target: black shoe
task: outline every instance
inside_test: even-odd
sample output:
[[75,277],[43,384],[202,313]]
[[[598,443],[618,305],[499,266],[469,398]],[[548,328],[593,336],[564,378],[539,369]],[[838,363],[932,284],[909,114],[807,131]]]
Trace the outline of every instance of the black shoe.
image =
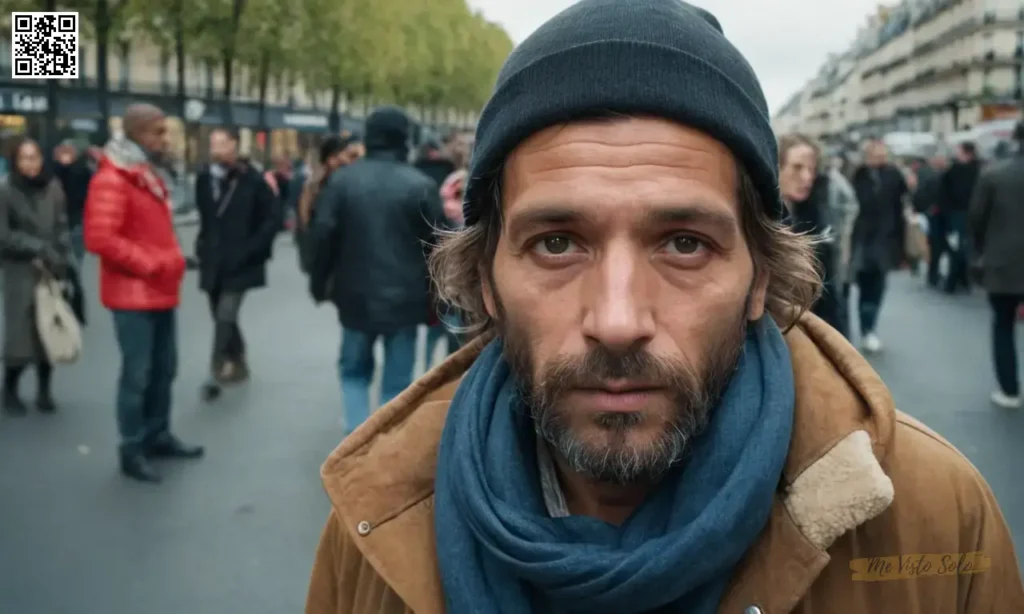
[[187,445],[173,435],[166,433],[155,439],[152,443],[148,445],[146,455],[151,458],[192,459],[196,459],[201,458],[204,454],[204,448],[201,446],[195,446]]
[[120,470],[123,475],[131,479],[146,483],[156,484],[162,481],[161,477],[143,454],[131,454],[129,455],[122,455],[120,463]]
[[27,412],[27,408],[25,404],[16,392],[5,389],[2,393],[2,401],[0,401],[4,413],[13,416],[24,416]]
[[210,402],[214,401],[220,397],[222,392],[221,386],[217,383],[214,382],[204,383],[200,390],[201,399],[205,402]]
[[57,406],[51,395],[47,393],[48,394],[41,394],[37,396],[35,404],[38,410],[43,413],[53,413],[57,411]]

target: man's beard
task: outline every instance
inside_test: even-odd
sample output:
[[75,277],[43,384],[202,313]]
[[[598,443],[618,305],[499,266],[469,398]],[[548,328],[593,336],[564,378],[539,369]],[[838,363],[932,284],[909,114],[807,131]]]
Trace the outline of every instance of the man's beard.
[[[601,483],[629,485],[656,481],[684,458],[692,441],[707,425],[710,413],[719,401],[735,370],[744,347],[747,327],[747,307],[728,324],[721,338],[706,343],[703,365],[693,365],[684,360],[657,357],[643,348],[618,353],[599,345],[580,357],[560,357],[542,366],[537,377],[528,337],[522,329],[509,322],[499,304],[499,333],[503,339],[505,356],[531,413],[536,430],[560,456],[571,471]],[[597,389],[610,380],[640,381],[667,391],[671,401],[672,413],[655,439],[643,446],[630,445],[627,440],[631,430],[656,417],[642,412],[604,412],[594,415],[592,423],[610,437],[610,443],[595,444],[573,430],[565,401],[568,394],[579,389]]]

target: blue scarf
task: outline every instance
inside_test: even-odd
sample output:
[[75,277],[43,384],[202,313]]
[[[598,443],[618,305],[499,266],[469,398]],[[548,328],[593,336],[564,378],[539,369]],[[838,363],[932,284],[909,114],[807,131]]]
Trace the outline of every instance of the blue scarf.
[[588,517],[550,518],[544,505],[536,459],[535,437],[497,338],[487,346],[466,375],[451,404],[439,448],[435,496],[435,522],[439,566],[449,614],[528,614],[535,612],[640,613],[667,607],[671,612],[714,614],[736,565],[766,525],[787,454],[793,424],[794,386],[790,354],[780,331],[768,316],[749,328],[741,361],[704,433],[694,440],[685,466],[673,471],[621,527]]

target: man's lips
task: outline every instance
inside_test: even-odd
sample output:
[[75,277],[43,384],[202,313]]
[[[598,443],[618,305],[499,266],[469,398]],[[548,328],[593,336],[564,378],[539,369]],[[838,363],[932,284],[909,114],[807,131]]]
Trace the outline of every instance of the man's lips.
[[654,396],[660,393],[663,389],[654,385],[629,382],[625,383],[606,383],[594,388],[579,388],[573,391],[573,395],[586,406],[600,412],[614,412],[631,413],[641,411],[649,405]]

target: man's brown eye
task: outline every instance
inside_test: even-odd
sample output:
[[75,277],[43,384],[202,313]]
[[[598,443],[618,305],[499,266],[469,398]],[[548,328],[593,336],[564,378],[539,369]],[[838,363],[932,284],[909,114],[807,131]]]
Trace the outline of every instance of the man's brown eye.
[[672,247],[678,252],[682,254],[692,254],[700,250],[702,246],[702,242],[693,237],[687,236],[677,236],[672,241]]
[[550,254],[557,255],[565,253],[569,248],[571,243],[568,238],[561,236],[551,236],[543,239],[543,245],[545,250]]

